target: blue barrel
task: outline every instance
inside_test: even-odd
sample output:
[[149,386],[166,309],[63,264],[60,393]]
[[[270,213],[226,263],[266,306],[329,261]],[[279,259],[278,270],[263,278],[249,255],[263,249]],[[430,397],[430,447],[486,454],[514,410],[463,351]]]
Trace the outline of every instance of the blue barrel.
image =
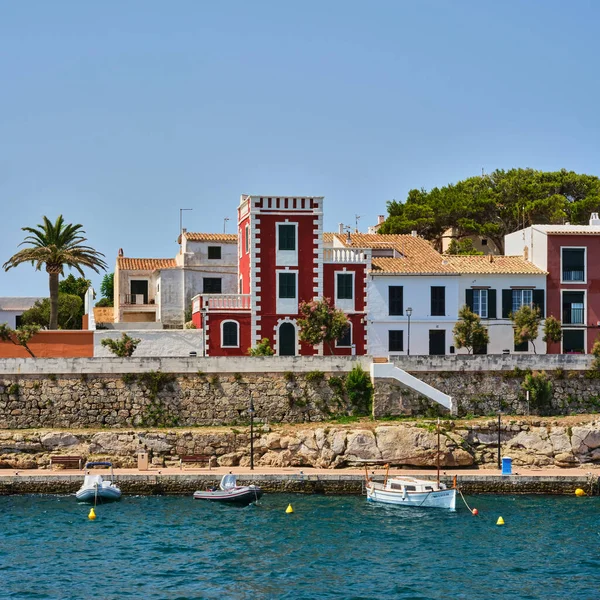
[[503,457],[502,460],[502,475],[511,475],[512,473],[512,458],[508,457]]

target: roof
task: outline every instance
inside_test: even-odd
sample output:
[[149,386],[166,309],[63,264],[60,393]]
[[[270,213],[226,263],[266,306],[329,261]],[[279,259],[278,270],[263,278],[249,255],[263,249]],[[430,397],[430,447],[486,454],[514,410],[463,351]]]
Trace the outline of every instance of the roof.
[[541,225],[533,225],[532,228],[547,234],[573,234],[596,235],[600,235],[600,226],[594,225],[562,225],[545,224]]
[[175,259],[169,259],[161,258],[157,259],[149,258],[139,258],[117,257],[117,267],[122,270],[155,270],[171,268],[175,268],[177,265]]
[[329,243],[333,242],[334,233],[328,232],[324,232],[323,235],[323,240],[325,243]]
[[530,262],[519,256],[515,256],[477,255],[473,256],[467,255],[449,255],[444,257],[450,266],[454,268],[458,273],[473,274],[522,274],[545,275],[545,271],[537,267]]
[[233,243],[237,243],[238,238],[237,234],[215,233],[184,232],[184,235],[188,241],[205,242]]
[[7,311],[24,311],[29,309],[38,301],[45,299],[41,297],[0,297],[0,310]]
[[377,257],[372,258],[372,269],[371,273],[375,275],[379,274],[396,275],[412,274],[431,275],[457,275],[458,273],[451,267],[443,261],[442,256],[438,254],[439,260],[426,257],[417,257],[413,259],[405,258],[399,258]]

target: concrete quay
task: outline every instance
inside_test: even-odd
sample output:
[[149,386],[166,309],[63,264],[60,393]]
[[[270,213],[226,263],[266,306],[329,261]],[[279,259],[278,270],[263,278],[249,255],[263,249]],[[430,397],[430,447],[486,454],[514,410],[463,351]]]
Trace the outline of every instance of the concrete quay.
[[[354,469],[332,470],[305,468],[256,468],[253,472],[247,467],[236,468],[194,469],[163,468],[144,471],[133,469],[116,469],[113,473],[124,495],[186,495],[207,487],[217,485],[223,475],[230,472],[238,475],[239,484],[257,483],[266,493],[294,493],[340,495],[361,495],[365,478],[364,470]],[[464,494],[537,494],[560,495],[573,494],[577,488],[581,488],[589,495],[600,495],[598,472],[577,468],[573,469],[520,469],[518,473],[508,476],[497,470],[444,470],[440,480],[450,487],[456,474],[459,487]],[[78,490],[83,480],[84,471],[74,470],[16,470],[8,469],[0,472],[0,495],[31,494],[71,494]],[[436,479],[436,470],[389,469],[390,475],[410,475],[428,479]],[[381,468],[375,469],[369,468],[369,473],[376,480],[383,480],[385,473]],[[108,474],[106,468],[94,472]]]

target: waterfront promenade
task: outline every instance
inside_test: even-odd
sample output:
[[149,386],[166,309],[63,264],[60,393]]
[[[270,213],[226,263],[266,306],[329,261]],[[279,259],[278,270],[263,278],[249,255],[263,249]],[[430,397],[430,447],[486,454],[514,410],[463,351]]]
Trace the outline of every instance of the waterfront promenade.
[[[124,494],[157,495],[189,494],[198,489],[217,484],[224,473],[233,473],[237,475],[240,483],[257,483],[267,492],[339,494],[362,494],[365,470],[353,468],[334,470],[329,469],[256,467],[253,471],[248,467],[186,468],[168,467],[145,470],[131,469],[114,469],[115,478]],[[508,476],[495,469],[442,469],[441,481],[451,486],[455,475],[462,491],[467,494],[483,493],[506,494],[571,494],[580,487],[589,495],[599,495],[598,477],[600,470],[594,465],[586,465],[579,468],[566,469],[552,468],[545,469],[521,468],[513,469],[513,474]],[[80,486],[85,472],[76,470],[21,470],[5,469],[0,472],[0,495],[32,493],[74,493]],[[432,479],[436,477],[435,469],[394,469],[389,470],[389,475],[410,475]],[[385,468],[368,465],[369,474],[380,481],[385,475]],[[99,474],[107,470],[98,470]]]

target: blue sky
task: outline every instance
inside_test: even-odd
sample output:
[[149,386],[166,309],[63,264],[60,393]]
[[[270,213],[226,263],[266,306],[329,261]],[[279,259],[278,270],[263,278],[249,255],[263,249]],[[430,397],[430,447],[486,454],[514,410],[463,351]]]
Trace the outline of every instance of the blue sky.
[[[132,257],[175,257],[180,208],[195,209],[184,214],[184,226],[193,231],[223,231],[223,217],[229,217],[228,232],[234,232],[235,211],[241,193],[280,195],[325,195],[325,228],[333,231],[339,221],[353,225],[355,214],[361,215],[360,229],[376,221],[390,199],[404,199],[409,189],[439,186],[495,168],[528,167],[550,170],[565,168],[598,175],[600,127],[597,29],[600,5],[592,1],[396,1],[208,2],[195,1],[0,2],[0,265],[13,254],[24,235],[19,228],[62,213],[67,221],[83,223],[92,246],[105,253],[112,268],[119,247]],[[25,264],[0,276],[0,295],[47,295],[47,275]]]

